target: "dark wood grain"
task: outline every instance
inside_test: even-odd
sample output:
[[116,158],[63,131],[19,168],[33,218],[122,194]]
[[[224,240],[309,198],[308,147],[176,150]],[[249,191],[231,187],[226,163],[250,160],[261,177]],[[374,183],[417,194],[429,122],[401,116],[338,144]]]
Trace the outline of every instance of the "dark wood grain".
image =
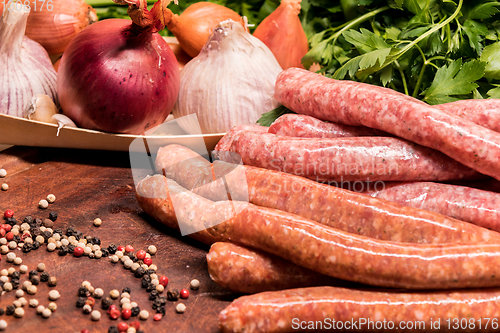
[[[208,247],[187,238],[153,220],[142,211],[135,200],[134,187],[128,153],[56,149],[39,149],[14,147],[0,153],[0,167],[8,170],[8,176],[0,181],[9,183],[9,191],[0,191],[0,210],[13,209],[17,218],[22,219],[27,215],[46,218],[52,209],[60,214],[54,226],[64,230],[70,225],[84,233],[99,237],[104,247],[112,243],[119,245],[131,244],[136,249],[146,249],[149,244],[157,245],[158,253],[152,260],[158,267],[158,276],[167,275],[170,281],[168,288],[187,289],[192,278],[200,279],[201,285],[199,291],[191,291],[190,297],[183,301],[187,307],[185,314],[176,314],[175,309],[176,302],[167,302],[165,318],[158,322],[152,321],[153,311],[146,291],[141,288],[140,279],[136,279],[130,271],[124,269],[121,263],[113,264],[106,258],[98,260],[86,257],[76,258],[71,255],[61,257],[55,252],[50,253],[46,251],[45,245],[38,250],[25,254],[18,250],[14,251],[32,271],[39,262],[44,262],[49,273],[59,279],[57,289],[63,296],[57,301],[58,309],[49,319],[42,319],[33,308],[25,307],[25,317],[20,319],[4,315],[0,318],[8,322],[7,332],[79,332],[86,327],[91,332],[107,332],[109,326],[117,324],[120,320],[112,321],[102,309],[102,319],[95,323],[75,305],[79,285],[86,279],[95,287],[102,287],[106,294],[113,289],[132,288],[131,299],[150,312],[150,318],[140,323],[145,332],[218,332],[218,314],[236,295],[214,283],[208,276],[205,257]],[[48,285],[40,283],[37,294],[26,299],[36,298],[44,306],[48,306]],[[50,193],[56,194],[57,200],[46,210],[38,209],[38,202]],[[4,308],[15,300],[15,292],[10,292],[0,297],[0,306]],[[98,216],[103,220],[102,227],[93,227],[93,220]],[[2,258],[0,269],[14,266]],[[27,280],[27,276],[23,274],[21,281]],[[100,303],[94,307],[100,309]]]

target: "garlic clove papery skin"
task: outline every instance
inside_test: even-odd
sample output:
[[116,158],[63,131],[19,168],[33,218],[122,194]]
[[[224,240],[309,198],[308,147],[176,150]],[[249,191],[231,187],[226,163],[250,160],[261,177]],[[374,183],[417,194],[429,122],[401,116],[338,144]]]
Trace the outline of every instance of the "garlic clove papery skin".
[[[276,108],[279,104],[274,98],[274,88],[277,76],[282,70],[275,57],[266,45],[246,31],[242,25],[231,20],[227,20],[220,23],[215,29],[199,55],[188,63],[181,72],[181,84],[177,102],[174,107],[173,114],[182,128],[190,134],[199,134],[199,128],[203,134],[214,133],[225,133],[235,126],[247,124],[255,124],[262,114]],[[191,114],[196,114],[199,124],[195,124],[186,118],[180,118]]]
[[38,94],[48,95],[53,101],[57,102],[56,91],[56,73],[45,49],[39,44],[24,36],[27,19],[30,12],[27,7],[14,5],[5,9],[0,22],[0,113],[20,117],[26,117],[29,111],[31,99]]

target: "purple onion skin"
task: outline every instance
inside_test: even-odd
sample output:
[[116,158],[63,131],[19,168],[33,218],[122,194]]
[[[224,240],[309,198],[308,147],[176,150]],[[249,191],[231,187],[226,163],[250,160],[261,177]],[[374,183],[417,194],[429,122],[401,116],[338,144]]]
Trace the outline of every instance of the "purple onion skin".
[[180,77],[177,60],[169,46],[158,33],[143,33],[139,35],[130,31],[131,21],[124,19],[107,19],[89,26],[82,31],[71,41],[63,55],[58,72],[57,89],[60,104],[64,114],[71,118],[79,127],[114,133],[135,134],[142,134],[149,129],[163,123],[173,108],[179,91]]

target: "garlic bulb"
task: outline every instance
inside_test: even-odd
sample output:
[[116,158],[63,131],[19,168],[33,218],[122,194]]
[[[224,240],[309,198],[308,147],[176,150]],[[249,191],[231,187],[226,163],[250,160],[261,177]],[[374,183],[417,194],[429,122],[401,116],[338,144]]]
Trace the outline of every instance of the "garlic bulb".
[[229,131],[233,126],[248,124],[255,124],[262,114],[276,108],[278,104],[274,97],[274,88],[277,76],[282,70],[275,57],[266,45],[246,31],[242,25],[229,19],[220,23],[215,29],[198,56],[188,63],[181,72],[181,84],[177,102],[172,113],[177,118],[196,113],[199,125],[187,120],[195,117],[178,118],[179,125],[187,132],[191,134],[199,134],[200,128],[202,133],[221,133]]
[[[29,16],[26,31],[26,35],[30,38],[41,44],[47,51],[51,55],[63,53],[69,43],[75,35],[89,25],[97,21],[97,15],[95,10],[83,0],[52,0],[51,4],[47,3],[44,7],[42,1],[38,1],[38,7],[31,6],[31,13]],[[45,7],[50,6],[50,11]]]
[[9,9],[5,8],[0,25],[0,113],[20,117],[25,117],[29,110],[31,99],[38,94],[48,95],[52,100],[56,102],[56,73],[45,49],[39,44],[24,36],[27,19],[30,12],[28,7],[11,4]]

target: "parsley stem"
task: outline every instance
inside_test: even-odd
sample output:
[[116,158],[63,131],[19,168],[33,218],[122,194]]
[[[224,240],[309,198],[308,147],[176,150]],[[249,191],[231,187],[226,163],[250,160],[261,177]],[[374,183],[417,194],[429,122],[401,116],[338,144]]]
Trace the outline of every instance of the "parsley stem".
[[404,89],[405,94],[408,95],[409,95],[409,93],[406,78],[404,73],[398,61],[396,59],[395,64],[395,65],[401,76],[402,81]]

